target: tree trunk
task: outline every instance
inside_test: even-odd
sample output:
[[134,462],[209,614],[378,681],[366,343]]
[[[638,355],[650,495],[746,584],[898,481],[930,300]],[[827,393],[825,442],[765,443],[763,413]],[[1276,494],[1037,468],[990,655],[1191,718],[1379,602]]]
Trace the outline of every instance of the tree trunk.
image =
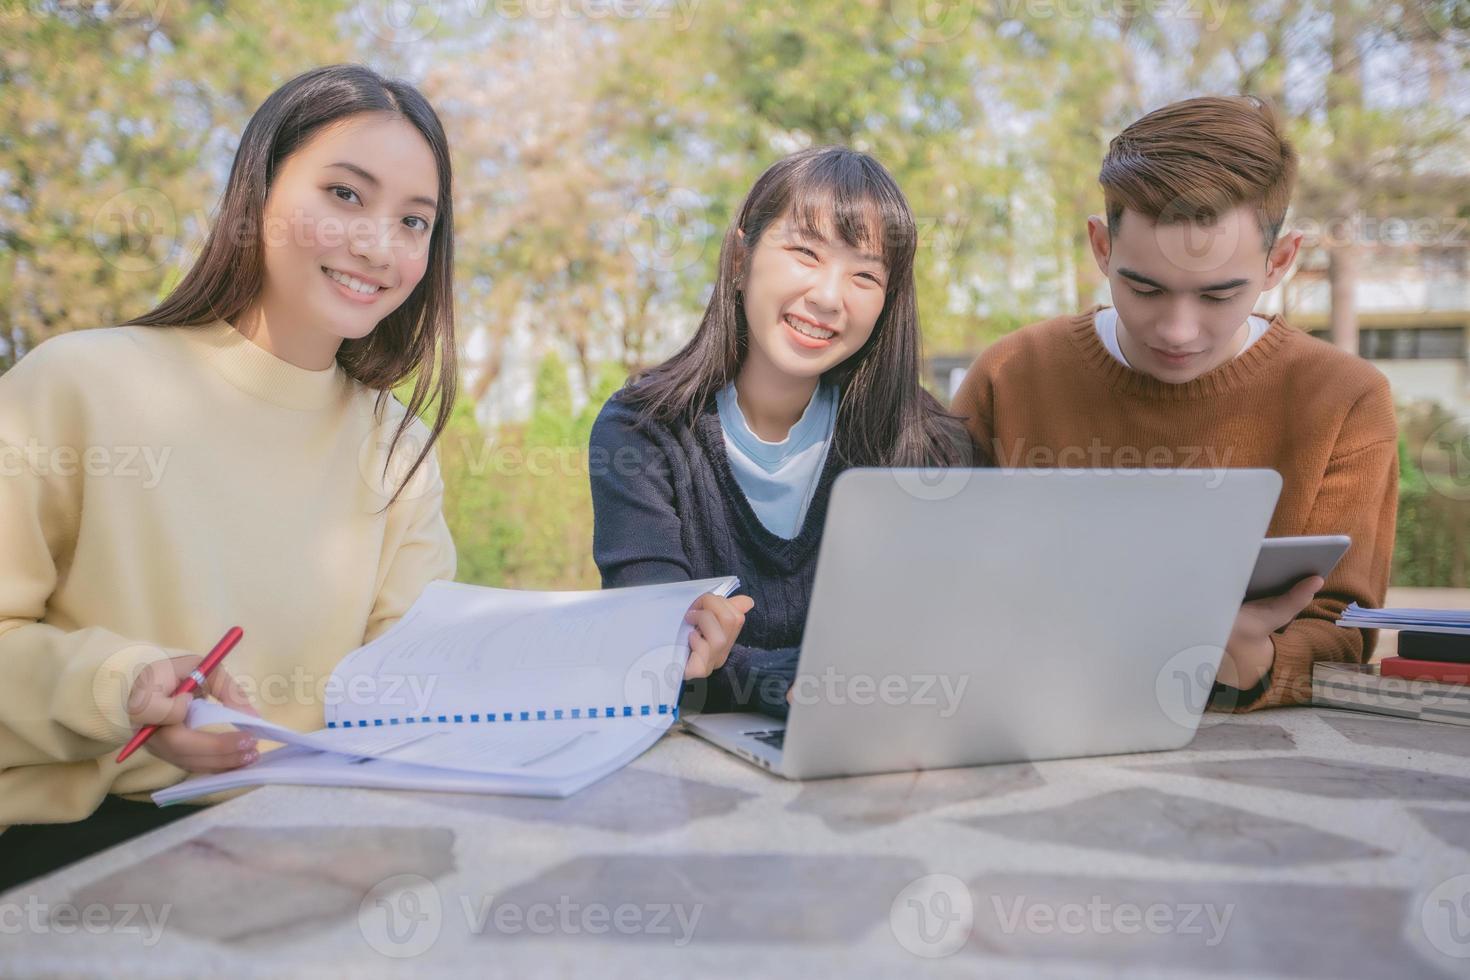
[[1457,588],[1464,588],[1466,584],[1466,526],[1467,518],[1464,505],[1458,501],[1452,501],[1456,506],[1446,507],[1447,515],[1453,531],[1451,586]]
[[1357,298],[1362,246],[1358,241],[1359,216],[1362,200],[1359,191],[1364,175],[1359,172],[1362,160],[1356,132],[1363,103],[1362,64],[1357,47],[1359,31],[1353,0],[1332,0],[1333,23],[1329,48],[1332,68],[1326,91],[1327,122],[1332,136],[1332,166],[1339,190],[1338,204],[1324,240],[1328,256],[1330,338],[1335,345],[1354,354],[1359,352]]
[[1328,245],[1328,266],[1330,311],[1329,320],[1331,340],[1337,347],[1354,354],[1360,351],[1358,312],[1356,301],[1356,291],[1360,276],[1362,246],[1350,239]]
[[490,387],[499,377],[502,364],[501,352],[498,343],[480,367],[470,388],[469,395],[470,401],[477,406],[486,395]]

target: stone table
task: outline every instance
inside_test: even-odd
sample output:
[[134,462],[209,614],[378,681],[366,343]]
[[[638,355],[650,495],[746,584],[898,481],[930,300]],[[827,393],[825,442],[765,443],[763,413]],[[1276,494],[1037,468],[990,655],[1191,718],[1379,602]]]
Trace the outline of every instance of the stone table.
[[1209,715],[1190,748],[1169,752],[795,783],[768,775],[687,734],[674,731],[632,765],[567,800],[287,787],[261,788],[0,896],[0,976],[106,977],[491,975],[526,976],[1112,976],[1470,977],[1470,728],[1300,707],[1242,716]]

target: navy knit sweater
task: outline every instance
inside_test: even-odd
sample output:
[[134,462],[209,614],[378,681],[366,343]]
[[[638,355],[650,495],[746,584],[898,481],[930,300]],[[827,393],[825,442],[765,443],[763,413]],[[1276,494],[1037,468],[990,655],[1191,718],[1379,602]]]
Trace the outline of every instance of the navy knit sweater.
[[782,539],[763,526],[739,487],[729,465],[716,406],[711,400],[693,426],[640,422],[637,409],[629,406],[619,393],[607,401],[593,427],[590,442],[591,489],[594,508],[594,555],[605,589],[732,575],[740,578],[740,592],[756,602],[725,665],[707,680],[686,684],[683,709],[705,711],[758,710],[784,718],[786,712],[785,693],[793,677],[813,583],[820,540],[833,482],[843,468],[838,452],[830,451],[802,526],[794,539]]

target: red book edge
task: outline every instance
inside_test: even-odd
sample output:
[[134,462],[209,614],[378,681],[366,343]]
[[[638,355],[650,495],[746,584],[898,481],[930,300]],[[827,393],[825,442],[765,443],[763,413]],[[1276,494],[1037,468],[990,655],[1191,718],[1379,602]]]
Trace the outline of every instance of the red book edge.
[[1412,659],[1394,656],[1382,659],[1379,672],[1383,676],[1392,676],[1415,680],[1427,680],[1442,683],[1470,685],[1470,664]]

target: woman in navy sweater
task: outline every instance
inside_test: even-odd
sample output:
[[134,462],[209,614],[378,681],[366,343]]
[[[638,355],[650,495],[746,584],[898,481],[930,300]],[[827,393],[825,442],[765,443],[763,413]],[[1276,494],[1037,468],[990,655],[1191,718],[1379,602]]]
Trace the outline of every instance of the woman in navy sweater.
[[710,674],[686,690],[685,709],[710,711],[754,708],[782,716],[800,645],[829,495],[836,476],[850,466],[967,466],[971,447],[963,428],[920,386],[920,336],[913,271],[917,234],[911,209],[890,174],[871,156],[839,146],[801,151],[773,164],[756,182],[723,242],[712,296],[693,340],[666,362],[636,377],[604,405],[591,433],[591,486],[595,513],[594,554],[606,588],[735,574],[745,594],[728,600],[707,595],[689,617],[696,628],[689,677]]

